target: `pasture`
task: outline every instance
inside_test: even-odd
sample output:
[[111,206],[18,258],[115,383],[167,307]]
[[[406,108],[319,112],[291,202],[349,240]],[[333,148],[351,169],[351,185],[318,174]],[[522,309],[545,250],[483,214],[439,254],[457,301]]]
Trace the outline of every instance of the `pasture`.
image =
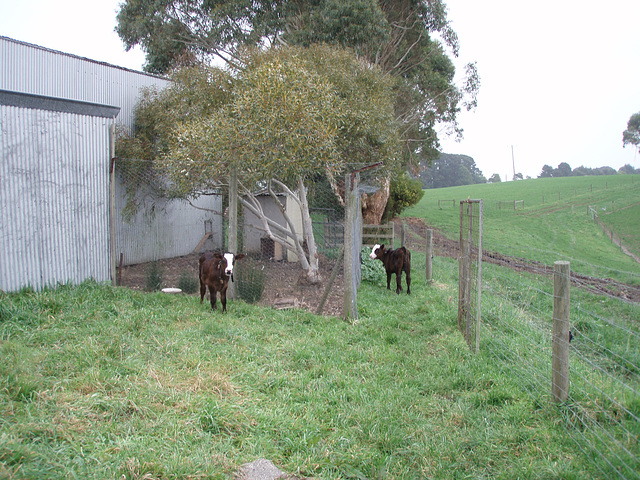
[[[438,204],[438,200],[459,200],[470,198],[484,199],[484,248],[512,256],[540,261],[550,264],[559,259],[579,260],[581,273],[601,277],[611,277],[623,281],[632,281],[624,272],[639,272],[640,265],[629,256],[622,254],[620,250],[588,216],[588,206],[596,206],[601,221],[622,238],[624,245],[636,253],[640,253],[640,215],[636,214],[640,206],[640,175],[615,175],[607,176],[532,179],[513,182],[474,185],[427,190],[419,203],[403,212],[406,217],[420,217],[452,239],[457,239],[459,234],[459,206],[453,207],[451,202]],[[513,202],[517,200],[523,200],[524,206],[519,203],[514,211]],[[608,270],[596,269],[594,265],[607,265]]]
[[[549,338],[551,300],[548,280],[492,264],[485,269],[483,301],[483,336],[479,354],[472,354],[457,329],[457,261],[447,257],[434,258],[434,284],[425,285],[425,256],[413,249],[411,296],[387,290],[383,264],[364,257],[363,282],[358,295],[358,320],[352,323],[295,309],[278,311],[232,299],[224,315],[194,295],[146,293],[87,282],[75,287],[65,285],[39,292],[26,289],[0,297],[0,479],[112,478],[117,479],[227,479],[242,464],[265,457],[290,474],[321,479],[606,478],[621,465],[616,460],[594,454],[603,447],[600,431],[632,453],[632,464],[624,466],[637,472],[640,405],[637,398],[638,351],[631,342],[639,335],[635,304],[611,304],[584,289],[573,292],[580,310],[575,322],[574,350],[586,361],[572,365],[573,403],[558,407],[550,401]],[[613,266],[611,274],[626,279],[638,268],[577,207],[578,180],[531,181],[430,191],[407,215],[421,217],[456,239],[458,208],[437,208],[439,195],[485,198],[485,246],[531,259],[571,257],[573,270],[596,271],[598,263]],[[588,178],[593,184],[584,201],[593,206],[596,192],[604,202],[633,205],[638,186],[630,182],[596,188],[598,178]],[[633,390],[613,390],[607,402],[589,394],[589,387],[610,388],[607,381],[622,376]],[[491,203],[517,196],[525,200],[524,209],[508,212],[491,207]],[[574,185],[574,200],[548,200],[560,186]],[[613,316],[625,328],[613,330],[607,319]],[[594,374],[594,366],[603,365],[610,377]],[[591,435],[593,422],[604,428]],[[544,203],[533,200],[544,193]]]
[[[325,479],[486,478],[598,478],[598,467],[565,435],[565,419],[551,403],[546,393],[532,394],[523,390],[519,379],[483,351],[473,356],[456,328],[457,262],[448,258],[435,258],[435,283],[427,288],[424,278],[424,256],[414,255],[412,295],[399,295],[387,290],[383,273],[376,282],[363,282],[359,297],[359,320],[352,324],[335,317],[322,317],[298,310],[277,311],[232,300],[225,315],[199,303],[197,296],[144,293],[87,282],[77,287],[64,286],[39,292],[0,293],[0,478],[226,479],[239,465],[263,457],[292,474]],[[502,317],[518,315],[519,309],[496,297]]]

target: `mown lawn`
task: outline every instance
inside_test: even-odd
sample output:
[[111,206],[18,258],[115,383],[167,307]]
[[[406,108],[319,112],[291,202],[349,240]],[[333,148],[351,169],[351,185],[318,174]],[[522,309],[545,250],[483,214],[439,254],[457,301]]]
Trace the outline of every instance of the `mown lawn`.
[[[545,392],[533,397],[486,353],[471,354],[456,328],[457,264],[451,259],[435,258],[433,286],[424,285],[424,260],[414,258],[412,296],[394,294],[378,284],[363,283],[358,297],[359,317],[356,322],[317,316],[299,310],[277,311],[232,300],[228,314],[213,312],[195,297],[144,293],[87,282],[77,287],[65,286],[41,292],[0,293],[0,478],[226,479],[241,464],[266,457],[290,473],[324,479],[501,478],[597,478],[597,472],[564,434],[561,417]],[[506,312],[512,307],[497,299]]]

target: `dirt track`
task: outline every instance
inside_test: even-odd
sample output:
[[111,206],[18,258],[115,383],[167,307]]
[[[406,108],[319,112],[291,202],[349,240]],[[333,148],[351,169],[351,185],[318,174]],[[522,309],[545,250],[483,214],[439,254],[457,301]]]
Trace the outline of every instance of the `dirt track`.
[[[640,303],[640,287],[622,283],[612,279],[592,277],[571,272],[571,280],[573,286],[585,289],[593,293],[612,296],[633,302]],[[517,271],[524,271],[538,275],[553,276],[553,266],[521,258],[508,256],[495,252],[483,250],[484,261],[510,268]],[[422,218],[411,217],[407,218],[394,220],[398,231],[400,231],[402,220],[406,222],[406,243],[409,248],[423,250],[427,247],[425,243],[427,225]],[[446,238],[438,229],[433,229],[434,255],[457,258],[459,254],[459,242]]]

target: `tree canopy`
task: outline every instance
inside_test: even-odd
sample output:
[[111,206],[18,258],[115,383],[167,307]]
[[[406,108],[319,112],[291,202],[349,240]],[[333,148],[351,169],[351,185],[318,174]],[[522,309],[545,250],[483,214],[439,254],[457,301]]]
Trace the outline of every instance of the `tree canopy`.
[[555,178],[573,176],[607,175],[612,175],[618,173],[613,167],[606,166],[595,168],[591,168],[583,166],[578,167],[572,170],[569,164],[565,162],[558,164],[558,168],[554,168],[548,165],[544,165],[538,178]]
[[146,70],[162,74],[174,68],[217,57],[236,67],[242,67],[241,51],[243,47],[260,46],[265,47],[284,44],[306,46],[323,43],[352,49],[359,57],[399,80],[394,91],[395,114],[403,128],[405,161],[435,157],[438,141],[434,127],[438,123],[449,124],[452,130],[459,132],[455,117],[461,107],[475,105],[479,79],[474,65],[468,65],[466,82],[458,88],[453,82],[455,70],[446,50],[457,56],[458,40],[446,17],[446,6],[442,0],[273,0],[125,0],[117,16],[117,31],[128,49],[140,44],[147,57]]
[[[169,196],[189,198],[225,184],[232,173],[237,174],[242,204],[260,219],[268,236],[297,254],[311,281],[317,281],[318,266],[306,192],[307,179],[320,175],[328,180],[334,192],[341,193],[336,178],[346,171],[348,162],[384,160],[384,170],[396,169],[399,161],[399,140],[392,100],[393,81],[379,69],[363,62],[346,50],[321,45],[308,48],[290,47],[246,51],[241,58],[244,68],[234,72],[201,66],[177,71],[170,86],[161,91],[148,90],[135,115],[139,122],[134,136],[124,135],[118,140],[118,157],[142,157],[157,170]],[[286,229],[265,216],[256,195],[261,192],[269,194],[287,218],[278,195],[284,193],[299,203],[303,221],[302,237],[308,247],[306,252],[291,221]]]
[[623,146],[629,145],[633,145],[640,150],[640,112],[639,112],[632,115],[629,120],[627,125],[627,129],[623,133]]
[[481,172],[477,167],[473,158],[465,155],[451,154],[442,154],[430,164],[423,165],[419,175],[420,179],[425,189],[484,183],[488,182]]

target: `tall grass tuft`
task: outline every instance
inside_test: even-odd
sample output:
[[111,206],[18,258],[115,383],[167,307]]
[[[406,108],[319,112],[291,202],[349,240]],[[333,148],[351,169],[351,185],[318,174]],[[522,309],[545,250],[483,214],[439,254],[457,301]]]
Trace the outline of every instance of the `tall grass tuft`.
[[158,261],[154,261],[149,263],[146,272],[146,290],[151,292],[160,290],[162,287],[162,268]]
[[265,287],[266,277],[264,271],[264,266],[250,257],[246,257],[241,261],[237,262],[235,268],[234,278],[237,282],[239,297],[250,303],[257,303],[261,298]]
[[184,292],[189,294],[193,294],[197,292],[199,288],[199,280],[186,272],[182,272],[178,283],[178,287]]

